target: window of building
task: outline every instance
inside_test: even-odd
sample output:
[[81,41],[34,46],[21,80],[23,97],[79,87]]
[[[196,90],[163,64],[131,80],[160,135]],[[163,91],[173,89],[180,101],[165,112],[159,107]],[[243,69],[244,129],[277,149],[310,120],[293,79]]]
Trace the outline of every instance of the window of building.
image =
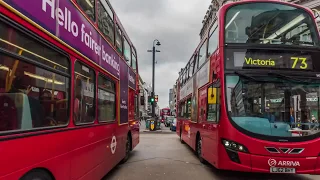
[[95,21],[95,1],[93,0],[76,0],[77,3],[80,7],[92,21]]
[[29,130],[37,128],[53,127],[58,126],[64,126],[68,124],[69,120],[69,100],[70,64],[68,58],[58,52],[54,49],[26,35],[6,24],[0,21],[0,50],[2,50],[0,54],[0,133],[21,130]]
[[98,10],[98,27],[103,34],[109,39],[112,44],[114,44],[114,28],[113,15],[112,11],[109,6],[106,2],[105,0],[100,0],[97,2]]
[[132,55],[132,59],[131,66],[135,71],[137,68],[137,60],[135,51],[133,48]]
[[74,80],[75,78],[74,95],[74,110],[73,112],[75,125],[76,124],[90,123],[94,122],[95,118],[95,71],[90,68],[77,61],[75,64],[74,71],[75,75]]
[[210,36],[208,47],[208,55],[211,56],[211,54],[215,52],[218,46],[219,38],[219,33],[218,35],[219,29],[216,27],[218,26],[214,26],[212,27],[213,31]]
[[131,49],[130,45],[126,39],[124,39],[124,55],[125,59],[130,66],[131,63]]
[[198,58],[199,58],[199,62],[198,66],[201,67],[201,65],[205,62],[207,57],[207,52],[206,54],[207,50],[207,39],[202,45],[199,51]]
[[116,29],[116,41],[115,43],[117,51],[122,55],[123,47],[123,41],[122,34],[121,30],[117,24]]
[[116,97],[115,91],[116,93],[115,83],[107,78],[103,77],[104,76],[99,76],[98,79],[98,118],[99,122],[107,122],[114,121],[116,118],[116,100],[115,95]]

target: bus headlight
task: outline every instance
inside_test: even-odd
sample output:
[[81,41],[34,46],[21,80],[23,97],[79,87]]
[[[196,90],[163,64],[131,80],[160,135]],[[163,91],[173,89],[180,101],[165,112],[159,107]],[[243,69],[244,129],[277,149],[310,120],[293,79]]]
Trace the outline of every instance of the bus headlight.
[[243,145],[239,143],[232,141],[224,139],[222,139],[222,143],[226,149],[236,151],[247,153],[249,153],[248,149]]

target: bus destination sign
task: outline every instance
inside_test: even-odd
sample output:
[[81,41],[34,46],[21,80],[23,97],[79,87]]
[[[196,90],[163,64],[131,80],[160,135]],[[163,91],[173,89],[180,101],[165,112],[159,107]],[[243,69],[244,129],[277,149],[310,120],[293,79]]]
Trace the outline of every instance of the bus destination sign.
[[314,67],[312,59],[312,55],[309,53],[287,52],[265,51],[264,52],[260,51],[239,51],[231,50],[234,51],[229,53],[226,50],[226,69],[240,69],[263,68],[282,69],[307,70],[311,71],[314,70]]

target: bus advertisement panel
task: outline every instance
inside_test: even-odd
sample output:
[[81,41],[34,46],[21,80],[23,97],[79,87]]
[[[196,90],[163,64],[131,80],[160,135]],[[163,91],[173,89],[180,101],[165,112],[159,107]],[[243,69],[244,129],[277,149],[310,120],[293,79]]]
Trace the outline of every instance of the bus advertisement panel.
[[179,94],[177,98],[178,114],[177,132],[181,141],[186,143],[195,150],[201,162],[208,162],[219,169],[253,172],[276,173],[320,174],[320,163],[319,152],[315,147],[320,146],[319,105],[318,101],[320,92],[320,64],[318,60],[320,56],[319,34],[313,13],[307,8],[289,3],[277,1],[240,1],[223,5],[212,19],[209,29],[204,34],[200,44],[185,68],[180,72],[178,87]]

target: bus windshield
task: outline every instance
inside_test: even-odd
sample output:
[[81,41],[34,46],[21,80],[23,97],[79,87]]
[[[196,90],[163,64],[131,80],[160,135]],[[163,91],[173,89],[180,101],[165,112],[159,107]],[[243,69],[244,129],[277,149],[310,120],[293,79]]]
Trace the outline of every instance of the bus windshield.
[[300,136],[300,137],[313,135],[319,133],[319,107],[320,81],[316,80],[306,80],[294,78],[289,78],[289,76],[263,76],[253,77],[246,75],[227,75],[226,80],[227,91],[226,93],[229,116],[234,123],[243,129],[252,133],[268,136],[285,137],[289,137]]
[[318,46],[317,32],[315,24],[312,17],[304,10],[291,6],[285,5],[278,3],[249,3],[247,4],[243,4],[230,7],[226,13],[225,26],[225,39],[226,43],[240,43],[263,44],[297,45],[300,46]]

